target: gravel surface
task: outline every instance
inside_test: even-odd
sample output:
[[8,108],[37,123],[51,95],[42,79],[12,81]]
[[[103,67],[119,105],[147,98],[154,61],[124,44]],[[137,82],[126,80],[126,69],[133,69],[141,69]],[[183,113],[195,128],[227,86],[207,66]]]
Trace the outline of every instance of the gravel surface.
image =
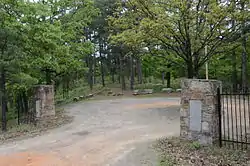
[[91,101],[69,105],[64,108],[69,114],[75,117],[72,123],[56,129],[51,130],[44,135],[20,141],[8,143],[0,146],[0,166],[48,166],[125,166],[156,165],[156,157],[151,147],[152,142],[158,138],[162,137],[179,135],[179,98],[146,98],[140,99],[129,98],[125,99],[110,100],[96,101]]

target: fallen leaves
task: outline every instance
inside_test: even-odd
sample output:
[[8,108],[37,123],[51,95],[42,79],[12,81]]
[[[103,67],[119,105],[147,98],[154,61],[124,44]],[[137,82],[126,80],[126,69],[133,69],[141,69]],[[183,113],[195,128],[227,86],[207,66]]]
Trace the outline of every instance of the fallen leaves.
[[41,134],[44,132],[45,132],[50,129],[56,128],[68,123],[72,122],[73,118],[74,117],[69,116],[64,113],[64,111],[58,111],[54,117],[49,117],[44,121],[38,122],[37,125],[29,124],[25,124],[13,127],[6,132],[0,134],[0,144],[2,144],[8,141],[11,141],[20,139],[24,139],[28,137],[33,137]]
[[198,143],[194,142],[186,141],[182,141],[178,138],[167,138],[158,140],[155,146],[156,149],[159,153],[161,159],[160,162],[160,166],[246,166],[250,165],[250,157],[246,151],[237,150],[233,149],[220,148],[215,146],[209,146],[207,147],[200,145],[198,147]]

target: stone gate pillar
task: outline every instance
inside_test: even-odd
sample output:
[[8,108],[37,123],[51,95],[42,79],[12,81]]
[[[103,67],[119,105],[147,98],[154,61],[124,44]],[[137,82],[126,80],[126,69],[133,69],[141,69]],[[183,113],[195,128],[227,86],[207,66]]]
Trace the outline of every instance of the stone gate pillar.
[[202,144],[211,144],[218,140],[219,129],[219,125],[218,112],[216,108],[217,102],[217,90],[221,85],[221,81],[211,80],[188,79],[184,79],[181,83],[182,91],[181,101],[180,116],[180,135],[182,139],[198,141]]
[[35,89],[36,107],[36,118],[38,118],[38,119],[50,116],[55,116],[55,111],[54,94],[54,89],[53,85],[38,85],[40,86],[36,86]]

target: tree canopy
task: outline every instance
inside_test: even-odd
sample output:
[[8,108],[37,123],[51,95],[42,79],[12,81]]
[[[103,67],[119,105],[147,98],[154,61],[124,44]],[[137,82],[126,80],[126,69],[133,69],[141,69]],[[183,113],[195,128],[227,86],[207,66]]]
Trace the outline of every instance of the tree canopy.
[[[130,0],[120,3],[120,8],[116,11],[116,15],[110,18],[110,24],[112,27],[113,36],[112,34],[111,39],[116,43],[123,43],[127,45],[139,45],[142,47],[148,47],[149,44],[154,47],[158,46],[168,52],[165,53],[173,55],[183,60],[186,64],[187,74],[189,78],[198,77],[198,72],[204,64],[207,61],[214,55],[233,49],[240,44],[236,42],[240,39],[241,30],[247,30],[247,27],[242,27],[242,21],[249,19],[249,12],[247,10],[241,11],[240,8],[241,3],[245,3],[245,6],[248,5],[245,0],[238,1],[234,3],[232,1],[202,0],[148,0],[144,1],[140,0]],[[205,55],[205,46],[207,48],[207,52]],[[233,19],[235,22],[233,26],[232,23]]]

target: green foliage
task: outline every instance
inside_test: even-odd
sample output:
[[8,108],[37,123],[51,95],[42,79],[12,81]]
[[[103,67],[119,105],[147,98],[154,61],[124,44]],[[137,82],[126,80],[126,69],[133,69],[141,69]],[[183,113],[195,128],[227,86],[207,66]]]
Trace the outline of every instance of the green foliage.
[[158,164],[158,166],[175,166],[175,164],[176,164],[170,156],[163,156],[165,157],[161,157],[161,159]]
[[196,141],[195,141],[191,143],[190,144],[190,149],[198,150],[199,149],[202,147],[200,143]]
[[155,84],[149,83],[147,84],[137,85],[136,84],[135,89],[153,89],[155,93],[156,92],[161,92],[163,88],[166,88],[166,86],[161,84]]
[[96,92],[102,90],[103,87],[99,84],[95,85],[92,90],[88,87],[86,83],[79,82],[78,84],[74,86],[71,90],[69,90],[68,94],[65,98],[65,96],[63,96],[63,92],[61,91],[57,92],[56,97],[55,95],[55,100],[56,104],[60,105],[64,104],[71,103],[75,97],[86,96],[93,93],[94,92]]
[[74,86],[75,80],[84,78],[87,70],[87,64],[83,61],[85,57],[94,52],[94,46],[91,42],[86,40],[86,35],[83,29],[89,26],[93,19],[98,14],[98,10],[95,8],[92,0],[86,0],[76,3],[72,0],[67,0],[53,1],[49,0],[27,1],[0,0],[0,61],[0,74],[4,74],[6,78],[5,88],[0,80],[1,87],[0,91],[1,97],[0,101],[4,102],[7,97],[8,113],[8,118],[16,119],[16,109],[20,94],[25,93],[30,101],[32,94],[26,93],[32,89],[34,85],[41,84],[56,84],[56,89],[61,86],[67,94],[69,88]]
[[[159,2],[155,0],[148,0],[144,1],[138,0],[132,0],[127,2],[121,3],[114,16],[109,18],[112,31],[111,39],[113,43],[119,44],[123,44],[134,47],[149,47],[150,45],[154,47],[158,46],[160,50],[165,50],[165,56],[168,56],[172,60],[180,59],[185,63],[185,67],[187,70],[188,77],[198,77],[198,72],[206,62],[218,53],[227,51],[233,49],[237,45],[237,41],[240,37],[241,29],[241,21],[247,19],[249,15],[244,12],[239,12],[238,6],[232,3],[221,5],[219,1],[212,0],[208,2],[204,1],[193,1],[171,0],[166,0]],[[234,20],[238,23],[233,26],[228,26],[228,19]],[[208,49],[207,54],[204,53],[204,48],[206,45]]]
[[[0,66],[4,66],[8,69],[10,73],[14,73],[12,82],[22,82],[25,80],[17,80],[19,74],[20,78],[25,75],[25,77],[34,82],[27,83],[29,84],[43,83],[45,78],[50,74],[50,78],[46,80],[49,84],[53,76],[60,75],[71,74],[74,72],[86,70],[81,61],[85,55],[93,53],[93,45],[88,42],[82,42],[85,37],[82,28],[91,23],[93,17],[97,15],[97,11],[94,7],[92,1],[84,1],[84,3],[74,3],[70,0],[63,0],[59,2],[47,1],[30,2],[28,1],[19,1],[16,3],[12,3],[12,1],[5,1],[1,3],[4,10],[1,10],[1,23],[0,38],[2,39],[0,45],[2,49],[1,54]],[[13,65],[18,65],[18,68],[12,68]],[[10,4],[10,8],[6,7]],[[39,81],[34,81],[36,78]],[[25,82],[23,85],[28,85]],[[68,10],[71,12],[66,12]]]

